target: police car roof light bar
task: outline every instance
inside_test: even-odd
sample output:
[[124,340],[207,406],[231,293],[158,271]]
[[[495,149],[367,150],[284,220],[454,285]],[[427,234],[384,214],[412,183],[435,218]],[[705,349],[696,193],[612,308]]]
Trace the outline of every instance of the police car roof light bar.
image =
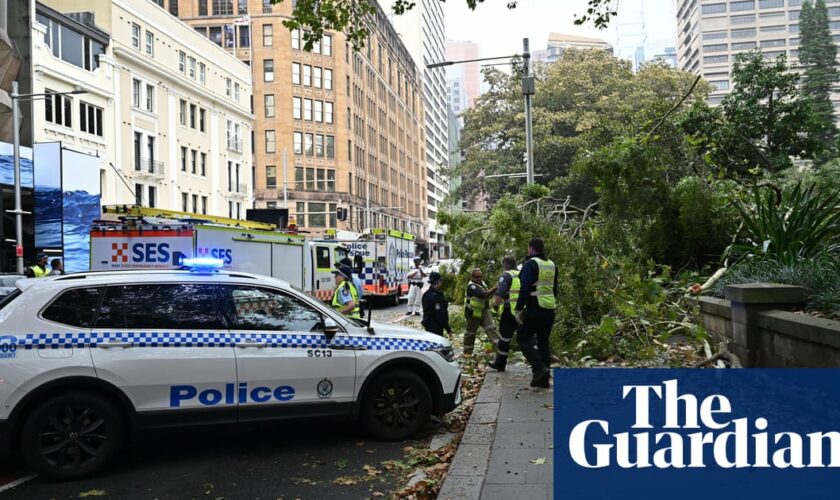
[[193,258],[184,258],[181,263],[184,268],[194,272],[216,272],[224,266],[224,261],[221,259],[205,257],[195,257]]

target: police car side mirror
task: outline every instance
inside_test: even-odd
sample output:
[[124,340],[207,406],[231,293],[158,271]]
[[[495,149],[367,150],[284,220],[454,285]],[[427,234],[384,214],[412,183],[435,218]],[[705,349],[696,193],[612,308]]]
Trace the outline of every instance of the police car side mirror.
[[323,330],[326,337],[330,340],[338,333],[338,324],[331,318],[324,318],[324,326]]

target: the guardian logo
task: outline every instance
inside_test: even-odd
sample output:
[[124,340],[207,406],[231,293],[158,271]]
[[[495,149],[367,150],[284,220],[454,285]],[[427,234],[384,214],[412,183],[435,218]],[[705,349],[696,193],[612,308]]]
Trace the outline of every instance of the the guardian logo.
[[830,369],[694,369],[557,369],[554,374],[553,482],[555,498],[572,498],[576,500],[619,500],[628,499],[667,500],[790,499],[794,498],[836,500],[840,449],[840,370]]
[[[771,433],[768,418],[732,418],[733,405],[724,394],[714,394],[700,399],[691,394],[680,394],[678,379],[664,381],[659,385],[625,385],[622,389],[622,399],[632,400],[635,410],[635,418],[630,431],[611,433],[610,421],[598,419],[584,420],[574,426],[569,436],[568,447],[572,460],[583,468],[602,468],[616,465],[622,468],[702,468],[707,466],[707,457],[711,456],[717,466],[724,468],[768,467],[787,468],[840,467],[840,431],[819,431],[803,434],[783,431]],[[664,424],[657,430],[651,422],[651,402],[654,397],[664,402]]]

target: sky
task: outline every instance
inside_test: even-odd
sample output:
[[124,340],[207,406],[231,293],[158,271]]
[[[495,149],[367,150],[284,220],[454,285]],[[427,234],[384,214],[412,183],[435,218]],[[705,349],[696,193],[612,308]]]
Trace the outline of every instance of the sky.
[[447,39],[479,43],[481,57],[519,53],[522,49],[522,38],[530,38],[531,51],[545,49],[549,32],[598,37],[618,48],[617,33],[619,29],[625,32],[638,32],[642,23],[634,23],[638,19],[644,18],[648,44],[658,50],[667,45],[673,46],[675,22],[671,0],[618,0],[619,14],[606,30],[598,30],[591,25],[581,26],[574,25],[574,15],[586,12],[587,0],[520,0],[516,9],[510,10],[506,8],[507,0],[488,0],[478,5],[475,11],[470,11],[465,0],[446,0],[444,6]]

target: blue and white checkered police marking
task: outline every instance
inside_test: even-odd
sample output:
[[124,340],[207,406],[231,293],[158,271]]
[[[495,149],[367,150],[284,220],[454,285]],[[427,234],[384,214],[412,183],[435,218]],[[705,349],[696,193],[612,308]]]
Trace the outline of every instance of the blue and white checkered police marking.
[[28,333],[22,336],[3,336],[0,340],[0,344],[9,345],[8,350],[21,348],[26,350],[94,347],[111,341],[130,342],[136,347],[231,347],[241,342],[265,342],[269,347],[282,348],[328,348],[332,346],[354,346],[379,351],[427,351],[444,346],[435,342],[412,339],[381,337],[335,337],[331,343],[322,334],[296,334],[197,332],[120,332],[68,333]]

